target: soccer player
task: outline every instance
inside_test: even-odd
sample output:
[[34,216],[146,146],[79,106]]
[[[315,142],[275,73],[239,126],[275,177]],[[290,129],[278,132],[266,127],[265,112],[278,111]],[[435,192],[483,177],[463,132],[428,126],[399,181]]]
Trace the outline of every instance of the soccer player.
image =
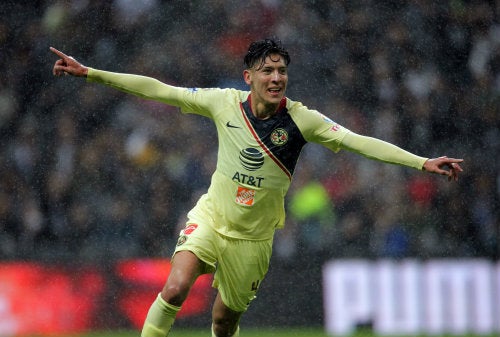
[[217,166],[209,188],[189,213],[186,227],[180,234],[171,262],[171,271],[163,288],[150,308],[142,330],[142,337],[164,337],[168,335],[175,318],[197,277],[205,273],[214,273],[214,287],[218,289],[212,312],[212,336],[239,336],[239,320],[253,299],[268,270],[275,230],[283,227],[285,218],[284,201],[302,147],[308,142],[318,143],[336,152],[343,149],[383,162],[401,165],[447,176],[449,180],[457,180],[462,160],[446,157],[430,158],[420,157],[384,141],[354,133],[322,114],[286,97],[285,92],[287,87],[290,56],[279,40],[265,39],[251,44],[244,58],[243,78],[251,91],[215,88],[205,89],[176,87],[145,76],[109,72],[87,67],[58,50],[50,48],[59,58],[53,68],[54,75],[68,74],[106,85],[148,99],[179,107],[183,113],[193,113],[208,117],[215,123],[219,142]]

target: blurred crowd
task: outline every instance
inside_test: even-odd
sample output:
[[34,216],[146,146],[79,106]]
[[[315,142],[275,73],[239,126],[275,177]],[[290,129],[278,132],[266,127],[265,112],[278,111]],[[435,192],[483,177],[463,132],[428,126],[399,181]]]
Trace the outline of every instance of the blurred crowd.
[[93,261],[145,256],[170,256],[188,210],[208,186],[215,165],[217,142],[214,127],[208,119],[193,115],[183,115],[175,108],[141,99],[74,77],[53,78],[51,68],[57,57],[48,51],[51,45],[89,66],[105,70],[143,74],[171,84],[189,87],[232,87],[247,89],[242,79],[243,56],[250,41],[277,35],[291,53],[288,96],[318,110],[353,131],[386,140],[424,157],[447,156],[466,159],[458,183],[448,182],[445,177],[422,173],[416,170],[380,163],[343,151],[336,154],[314,144],[308,144],[302,153],[287,201],[288,216],[285,228],[276,234],[274,259],[285,262],[315,256],[322,260],[332,258],[393,258],[476,257],[499,259],[500,206],[500,1],[431,0],[314,0],[300,1],[266,0],[163,1],[157,0],[58,0],[22,2],[0,2],[0,222],[0,258],[51,261]]

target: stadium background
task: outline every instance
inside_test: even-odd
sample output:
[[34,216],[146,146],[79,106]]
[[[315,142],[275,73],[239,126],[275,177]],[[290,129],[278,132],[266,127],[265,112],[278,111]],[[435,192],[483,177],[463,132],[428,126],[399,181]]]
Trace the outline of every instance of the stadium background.
[[[105,70],[145,74],[181,86],[246,88],[241,78],[242,56],[250,41],[272,35],[280,36],[292,55],[288,96],[324,113],[354,131],[388,140],[420,155],[464,157],[464,172],[458,184],[449,184],[446,179],[363,159],[348,153],[333,154],[313,144],[304,150],[287,202],[288,216],[286,229],[277,233],[271,270],[255,303],[244,319],[248,325],[277,326],[321,326],[323,322],[321,267],[329,259],[349,258],[378,259],[482,258],[499,261],[500,46],[499,1],[369,1],[294,1],[115,1],[71,0],[59,1],[1,2],[0,7],[0,175],[0,257],[4,267],[28,261],[45,272],[26,286],[36,292],[42,282],[52,282],[60,269],[71,276],[90,268],[104,275],[106,289],[94,312],[96,327],[127,328],[132,324],[115,305],[130,284],[117,279],[116,266],[131,259],[168,258],[188,209],[206,187],[215,164],[216,140],[211,122],[195,116],[182,116],[176,109],[143,100],[73,78],[55,79],[50,72],[55,58],[47,48],[52,45],[86,64]],[[178,325],[194,326],[206,324],[207,315],[181,319]]]

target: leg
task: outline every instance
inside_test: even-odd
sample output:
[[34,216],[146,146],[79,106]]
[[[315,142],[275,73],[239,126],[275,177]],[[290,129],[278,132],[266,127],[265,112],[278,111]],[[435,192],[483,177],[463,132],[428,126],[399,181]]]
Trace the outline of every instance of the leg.
[[218,293],[216,298],[214,304],[212,312],[212,319],[213,321],[212,330],[216,337],[226,337],[237,336],[238,325],[243,312],[237,312],[227,307],[223,302],[221,298],[220,293]]
[[191,251],[180,251],[175,254],[172,260],[172,264],[170,273],[166,283],[161,292],[161,297],[168,303],[180,307],[186,298],[191,288],[198,276],[202,274],[203,266],[203,262],[198,259]]
[[172,260],[172,268],[166,283],[163,289],[151,306],[148,313],[142,330],[141,337],[165,337],[167,336],[174,321],[177,313],[188,294],[197,277],[201,274],[203,264],[192,252],[186,251],[182,251],[175,254]]
[[213,325],[213,336],[220,337],[239,336],[239,322],[242,315],[247,309],[252,300],[254,299],[259,286],[266,274],[268,269],[272,246],[272,240],[262,241],[232,240],[226,240],[224,252],[218,262],[218,268],[215,274],[214,281],[214,286],[219,290],[214,304],[212,313]]

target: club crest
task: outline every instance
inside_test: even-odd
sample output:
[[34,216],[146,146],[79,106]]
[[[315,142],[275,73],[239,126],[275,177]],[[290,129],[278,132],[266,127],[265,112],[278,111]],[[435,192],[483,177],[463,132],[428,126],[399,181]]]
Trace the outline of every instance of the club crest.
[[187,240],[187,236],[186,235],[183,235],[179,236],[179,237],[176,245],[179,246],[183,245]]
[[273,130],[270,137],[272,143],[278,146],[281,146],[285,144],[288,140],[288,134],[286,130],[282,128],[278,128],[278,129]]

